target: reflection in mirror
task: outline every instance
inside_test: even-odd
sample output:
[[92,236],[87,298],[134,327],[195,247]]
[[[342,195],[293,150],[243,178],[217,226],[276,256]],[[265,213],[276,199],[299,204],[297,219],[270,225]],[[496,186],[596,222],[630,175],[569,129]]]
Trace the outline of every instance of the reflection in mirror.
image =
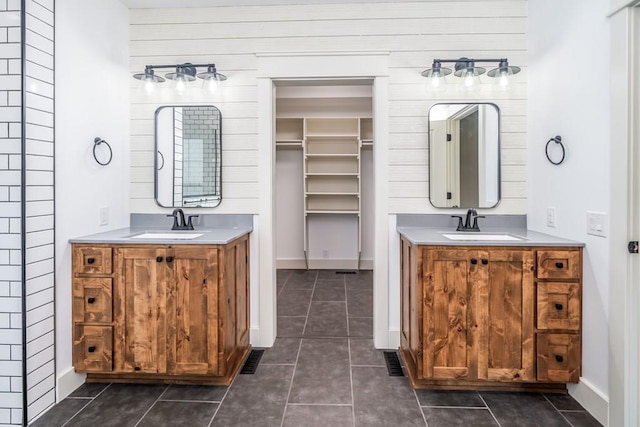
[[155,115],[155,143],[156,147],[155,172],[155,197],[158,204],[164,207],[215,207],[221,203],[221,113],[215,106],[165,106],[157,109]]
[[500,201],[500,115],[498,107],[491,103],[476,103],[470,104],[456,103],[434,105],[428,112],[430,200],[433,206],[440,208],[494,208]]

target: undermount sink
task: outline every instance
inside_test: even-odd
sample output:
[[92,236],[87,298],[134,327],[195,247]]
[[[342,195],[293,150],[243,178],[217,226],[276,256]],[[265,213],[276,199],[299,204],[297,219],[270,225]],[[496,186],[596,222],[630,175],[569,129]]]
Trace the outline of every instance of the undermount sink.
[[203,235],[203,233],[194,233],[172,232],[144,232],[136,235],[128,236],[132,239],[147,239],[170,240],[174,239],[183,240],[188,240],[193,239],[199,237]]
[[471,232],[469,233],[442,233],[442,236],[450,240],[463,241],[520,241],[526,239],[506,233],[483,233]]

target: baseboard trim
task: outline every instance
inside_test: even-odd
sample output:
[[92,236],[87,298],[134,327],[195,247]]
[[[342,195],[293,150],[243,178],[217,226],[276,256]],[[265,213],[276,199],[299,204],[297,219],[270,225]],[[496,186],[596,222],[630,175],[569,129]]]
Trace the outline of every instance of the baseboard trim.
[[388,348],[391,349],[398,349],[400,344],[400,329],[396,330],[390,329],[388,335]]
[[57,377],[57,402],[59,402],[68,396],[80,386],[85,383],[86,374],[80,374],[76,373],[73,367],[71,367]]
[[609,401],[605,394],[587,380],[581,378],[578,384],[569,384],[568,387],[569,394],[579,403],[595,418],[604,426],[607,427],[608,423]]
[[[357,261],[352,259],[309,259],[309,269],[346,269],[353,270],[357,269]],[[303,259],[278,259],[276,262],[276,269],[307,269],[307,262]],[[360,270],[373,270],[373,259],[360,259]]]

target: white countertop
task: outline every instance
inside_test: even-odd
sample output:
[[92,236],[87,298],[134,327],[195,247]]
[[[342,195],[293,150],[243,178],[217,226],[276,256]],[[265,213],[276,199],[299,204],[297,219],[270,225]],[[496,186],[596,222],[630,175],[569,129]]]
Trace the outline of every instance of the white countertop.
[[[424,245],[482,246],[564,246],[583,247],[584,243],[561,238],[525,229],[512,229],[490,228],[484,229],[480,232],[456,232],[455,229],[449,230],[439,228],[417,227],[398,227],[396,230],[413,244]],[[474,236],[478,236],[478,240],[452,240],[442,235],[445,234],[464,234],[464,237],[474,238]],[[482,238],[492,234],[495,235],[508,235],[519,239],[517,240],[494,240]]]
[[[239,226],[237,227],[172,231],[168,229],[148,228],[124,228],[91,235],[69,239],[70,243],[113,244],[148,244],[171,245],[203,245],[226,244],[252,231],[252,227],[248,226]],[[191,239],[171,238],[132,238],[143,233],[148,233],[175,234],[177,238],[181,234],[200,234],[202,235]]]

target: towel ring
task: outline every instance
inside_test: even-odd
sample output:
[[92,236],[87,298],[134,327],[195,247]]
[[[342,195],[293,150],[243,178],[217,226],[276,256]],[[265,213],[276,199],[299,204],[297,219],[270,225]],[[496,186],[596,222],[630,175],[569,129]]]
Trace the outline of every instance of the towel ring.
[[[93,156],[95,160],[99,165],[104,166],[108,165],[111,161],[113,156],[112,149],[111,147],[106,141],[99,137],[94,138]],[[98,158],[96,154],[96,147],[104,143],[106,145],[109,151],[109,156],[107,161],[105,162],[101,162]]]
[[[549,162],[555,165],[559,165],[564,161],[566,152],[565,153],[565,148],[563,144],[562,145],[562,140],[561,136],[556,136],[552,138],[546,143],[545,152],[546,156]],[[549,146],[551,142],[554,142],[560,146],[562,151],[562,156],[560,160],[556,162],[550,158],[549,151]]]

